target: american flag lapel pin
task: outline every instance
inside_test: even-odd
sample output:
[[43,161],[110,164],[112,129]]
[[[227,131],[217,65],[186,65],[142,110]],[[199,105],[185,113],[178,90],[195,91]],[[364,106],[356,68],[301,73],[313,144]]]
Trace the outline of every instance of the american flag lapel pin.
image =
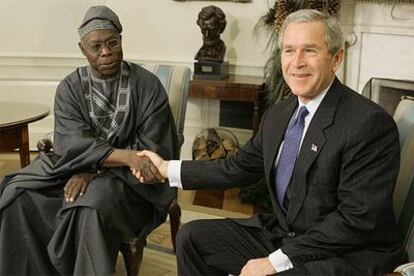
[[311,146],[311,150],[315,152],[317,152],[318,148],[317,145],[313,144]]

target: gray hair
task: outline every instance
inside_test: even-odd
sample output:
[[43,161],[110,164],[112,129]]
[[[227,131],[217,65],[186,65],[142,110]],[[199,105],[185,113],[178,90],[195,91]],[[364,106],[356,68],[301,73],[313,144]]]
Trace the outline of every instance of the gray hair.
[[343,46],[344,40],[344,35],[340,24],[336,18],[329,15],[316,10],[310,9],[301,9],[287,16],[282,25],[278,39],[278,45],[279,49],[282,49],[283,41],[283,37],[286,29],[289,24],[295,23],[316,22],[320,22],[323,24],[325,31],[325,43],[327,44],[328,50],[332,55],[336,53]]

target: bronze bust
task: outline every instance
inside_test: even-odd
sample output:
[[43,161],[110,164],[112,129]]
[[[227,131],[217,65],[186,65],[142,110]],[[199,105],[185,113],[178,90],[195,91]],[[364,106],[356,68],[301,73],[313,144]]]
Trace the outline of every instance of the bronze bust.
[[215,6],[209,6],[202,8],[198,15],[197,23],[200,27],[201,31],[203,35],[203,44],[195,56],[195,60],[200,61],[206,61],[221,62],[223,61],[226,49],[225,43],[220,39],[220,34],[225,30],[226,24],[225,15],[221,9]]

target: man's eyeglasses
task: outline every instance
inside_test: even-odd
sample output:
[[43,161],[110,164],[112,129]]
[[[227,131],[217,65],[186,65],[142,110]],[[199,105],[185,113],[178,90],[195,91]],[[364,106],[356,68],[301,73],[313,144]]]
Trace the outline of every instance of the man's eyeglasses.
[[87,48],[90,52],[95,53],[101,53],[104,47],[106,47],[111,51],[119,50],[121,43],[120,39],[113,38],[115,39],[111,39],[105,42],[94,42],[88,45],[87,44]]

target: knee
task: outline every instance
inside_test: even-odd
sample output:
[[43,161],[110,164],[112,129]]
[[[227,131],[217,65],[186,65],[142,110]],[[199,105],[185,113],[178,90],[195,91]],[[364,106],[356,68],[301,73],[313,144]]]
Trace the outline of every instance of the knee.
[[204,227],[204,222],[201,220],[196,220],[187,223],[181,227],[180,228],[178,232],[176,241],[177,249],[181,248],[185,248],[194,243],[194,241],[197,241],[197,237],[203,229]]
[[177,244],[181,244],[186,241],[191,240],[191,236],[198,226],[196,225],[198,224],[197,221],[191,221],[180,227],[180,228],[177,235]]

